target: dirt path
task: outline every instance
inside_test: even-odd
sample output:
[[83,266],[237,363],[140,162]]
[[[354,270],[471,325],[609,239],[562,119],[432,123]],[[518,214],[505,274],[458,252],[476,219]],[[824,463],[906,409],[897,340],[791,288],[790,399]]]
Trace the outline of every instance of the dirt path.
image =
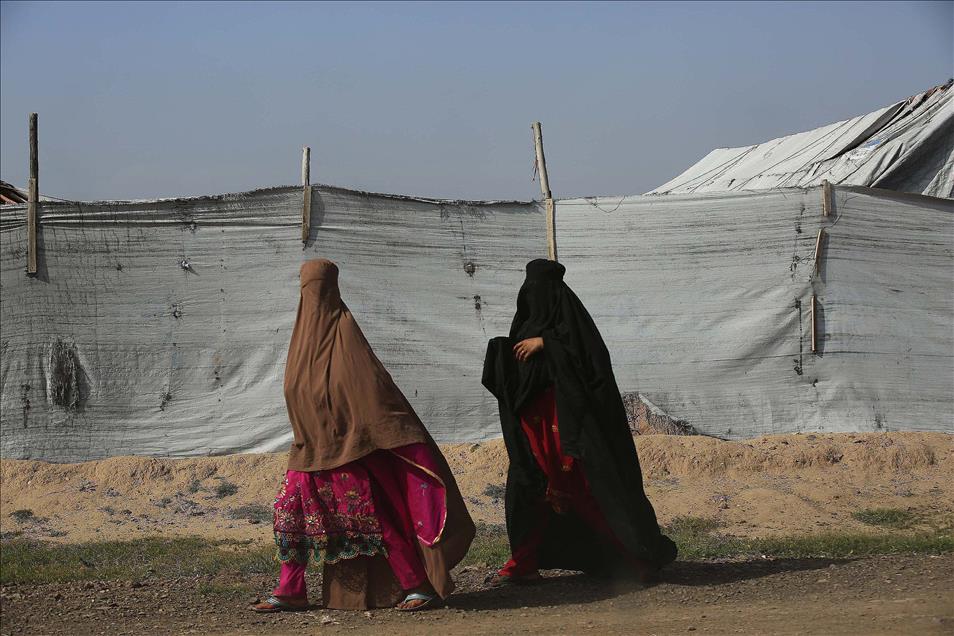
[[[0,635],[163,634],[417,634],[465,635],[526,633],[585,634],[954,634],[954,556],[889,556],[846,561],[764,559],[732,563],[678,562],[656,587],[639,589],[560,572],[538,587],[490,591],[482,583],[490,570],[484,566],[465,568],[456,574],[460,589],[445,609],[408,616],[387,610],[352,613],[316,610],[294,615],[255,615],[246,610],[249,603],[276,583],[271,576],[170,579],[155,571],[139,582],[95,582],[5,587],[0,590]],[[637,439],[647,490],[664,525],[679,516],[716,521],[723,535],[758,538],[832,532],[883,533],[887,530],[864,523],[852,514],[870,508],[893,508],[911,517],[904,532],[949,528],[954,522],[954,436],[934,433],[875,433],[771,436],[742,442],[727,442],[701,437],[648,436]],[[130,457],[67,465],[1,460],[0,523],[4,540],[18,537],[63,543],[177,536],[248,540],[264,546],[270,541],[270,505],[285,463],[282,454],[176,460]],[[444,450],[476,520],[502,523],[502,491],[507,457],[500,442],[446,446]],[[321,589],[312,574],[310,588]]]
[[317,609],[297,614],[257,615],[247,611],[252,589],[267,590],[274,580],[264,577],[253,581],[152,579],[130,584],[86,583],[7,587],[2,590],[2,635],[40,634],[74,636],[89,634],[388,634],[392,636],[427,634],[661,634],[954,634],[954,555],[876,557],[850,561],[812,560],[762,560],[728,563],[680,562],[666,572],[663,582],[649,589],[591,579],[579,574],[554,573],[538,586],[491,590],[483,586],[487,568],[468,568],[458,574],[460,588],[444,609],[410,615],[388,610],[349,613]]

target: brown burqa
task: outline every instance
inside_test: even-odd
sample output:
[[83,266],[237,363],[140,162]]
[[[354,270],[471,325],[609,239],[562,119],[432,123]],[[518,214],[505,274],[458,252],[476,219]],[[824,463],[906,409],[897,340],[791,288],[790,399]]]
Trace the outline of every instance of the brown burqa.
[[[375,452],[417,443],[428,444],[440,469],[438,476],[445,486],[447,517],[441,537],[431,546],[416,542],[430,582],[441,597],[447,597],[454,587],[449,571],[465,556],[476,530],[446,460],[399,388],[373,351],[339,293],[337,265],[326,259],[305,261],[300,272],[301,296],[285,369],[284,394],[294,434],[287,469],[307,472],[333,469]],[[383,556],[354,558],[325,568],[323,582],[325,606],[338,609],[362,609],[392,605],[400,599],[400,589]]]

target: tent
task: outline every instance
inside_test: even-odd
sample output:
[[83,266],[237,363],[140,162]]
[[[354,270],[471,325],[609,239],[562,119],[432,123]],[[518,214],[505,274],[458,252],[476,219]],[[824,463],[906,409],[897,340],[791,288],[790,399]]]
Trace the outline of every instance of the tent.
[[761,190],[796,187],[802,188],[820,185],[826,180],[834,184],[867,186],[940,197],[954,197],[954,92],[951,81],[871,113],[805,132],[794,134],[751,146],[715,149],[681,174],[646,194],[669,194]]

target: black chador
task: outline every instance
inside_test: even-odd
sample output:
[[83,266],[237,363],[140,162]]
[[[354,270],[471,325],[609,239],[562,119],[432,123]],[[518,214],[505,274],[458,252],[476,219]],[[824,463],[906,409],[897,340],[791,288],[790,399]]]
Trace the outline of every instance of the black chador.
[[482,377],[483,384],[498,400],[502,429],[510,462],[506,492],[506,519],[513,559],[499,572],[502,580],[535,576],[538,568],[574,569],[609,575],[627,567],[642,576],[676,559],[676,545],[660,532],[652,505],[645,495],[636,449],[612,369],[610,355],[593,320],[577,296],[563,281],[565,267],[554,261],[538,259],[528,263],[509,337],[497,337],[489,341]]

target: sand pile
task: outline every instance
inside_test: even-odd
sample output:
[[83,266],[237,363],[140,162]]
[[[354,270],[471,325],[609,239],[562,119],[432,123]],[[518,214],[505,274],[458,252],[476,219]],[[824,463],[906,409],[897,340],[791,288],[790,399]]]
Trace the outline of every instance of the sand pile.
[[[873,507],[895,507],[913,511],[929,526],[954,520],[954,436],[937,433],[876,433],[868,434],[820,434],[771,436],[734,443],[705,437],[656,435],[636,437],[647,489],[663,524],[677,516],[713,517],[721,521],[727,531],[742,536],[868,528],[850,517],[853,511]],[[285,454],[258,454],[175,460],[137,457],[120,457],[78,464],[58,464],[21,460],[0,460],[0,526],[3,532],[67,542],[103,539],[128,539],[149,535],[196,535],[217,538],[264,540],[270,539],[270,506],[284,470]],[[503,488],[508,460],[501,440],[478,444],[457,444],[443,447],[475,519],[491,523],[503,523]]]

